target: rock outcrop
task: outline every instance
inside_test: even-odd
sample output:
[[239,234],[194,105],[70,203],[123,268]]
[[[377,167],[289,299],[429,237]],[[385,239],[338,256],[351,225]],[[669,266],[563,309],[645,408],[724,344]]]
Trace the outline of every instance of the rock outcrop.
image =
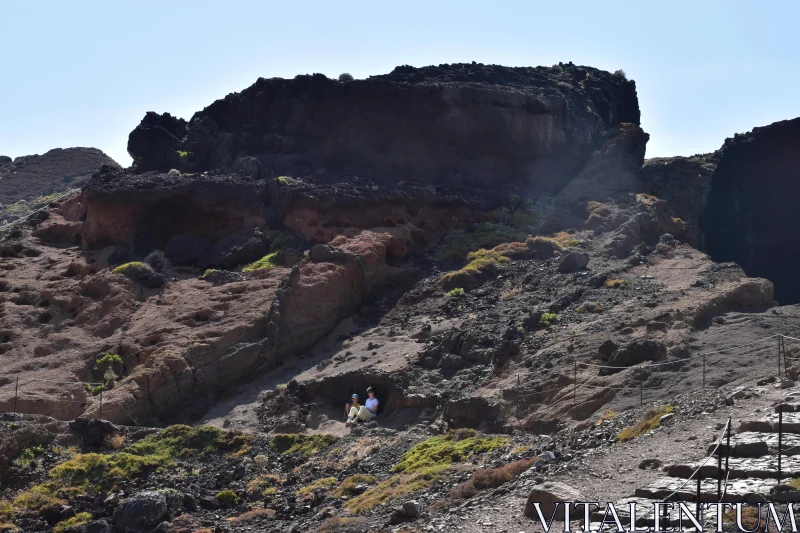
[[800,302],[800,284],[793,266],[800,257],[800,242],[794,230],[800,222],[800,213],[795,202],[800,195],[800,117],[755,129],[750,132],[727,140],[721,149],[717,166],[712,178],[707,203],[700,216],[700,224],[704,237],[703,246],[716,261],[734,261],[741,265],[749,275],[765,277],[775,282],[776,299],[783,304]]
[[[43,154],[17,157],[12,161],[7,157],[0,157],[0,206],[6,206],[22,200],[29,201],[72,188],[80,187],[88,182],[89,178],[104,165],[117,169],[121,168],[116,162],[101,151],[94,148],[71,148],[63,149],[57,148]],[[10,217],[14,213],[7,213]]]
[[247,89],[217,101],[187,121],[149,112],[130,136],[128,149],[139,171],[176,169],[194,171],[237,168],[252,176],[271,175],[352,177],[369,178],[384,184],[412,179],[425,184],[442,184],[489,189],[516,183],[527,192],[554,192],[564,185],[604,141],[607,131],[623,123],[640,124],[635,83],[625,77],[569,63],[547,68],[511,68],[492,65],[460,64],[421,68],[399,67],[389,74],[348,82],[333,81],[320,74],[299,76],[292,80],[263,78]]

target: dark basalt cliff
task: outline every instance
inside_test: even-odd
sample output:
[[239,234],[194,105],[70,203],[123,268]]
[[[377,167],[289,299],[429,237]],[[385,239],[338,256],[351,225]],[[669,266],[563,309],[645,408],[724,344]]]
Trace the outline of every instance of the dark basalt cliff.
[[128,149],[138,171],[177,169],[190,172],[223,169],[241,169],[251,176],[312,175],[320,179],[359,176],[385,184],[414,179],[420,183],[483,188],[517,184],[527,192],[552,194],[565,184],[602,144],[609,130],[623,123],[640,124],[635,83],[621,75],[569,64],[554,67],[516,68],[475,64],[459,64],[425,68],[399,67],[387,75],[341,83],[319,74],[299,76],[293,79],[259,79],[253,86],[217,101],[187,121],[164,114],[148,113],[129,137]]
[[800,285],[794,267],[800,256],[800,240],[797,236],[797,228],[800,224],[800,210],[797,205],[797,199],[800,195],[800,117],[755,129],[751,132],[727,139],[719,152],[719,161],[712,178],[707,202],[699,219],[704,238],[704,247],[716,261],[735,261],[743,267],[748,275],[768,278],[775,283],[776,299],[783,304],[800,302]]

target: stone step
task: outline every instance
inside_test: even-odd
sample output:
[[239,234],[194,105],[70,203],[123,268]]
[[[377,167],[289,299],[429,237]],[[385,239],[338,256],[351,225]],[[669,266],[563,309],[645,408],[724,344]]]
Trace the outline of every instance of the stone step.
[[[620,500],[614,503],[615,509],[623,525],[627,528],[630,523],[630,503],[635,501],[636,505],[636,520],[635,525],[640,526],[654,526],[654,504],[660,501],[645,498],[633,497],[628,497]],[[591,519],[593,523],[602,521],[605,515],[605,506],[591,513]],[[662,519],[661,524],[665,523]]]
[[[614,505],[621,522],[627,529],[630,524],[630,502],[636,502],[636,518],[635,525],[640,527],[655,526],[655,522],[654,511],[656,503],[662,503],[662,500],[634,497],[627,497],[615,502]],[[665,520],[662,515],[659,526],[677,526],[677,510],[674,506],[669,512],[669,516],[674,520]],[[592,531],[596,523],[599,526],[605,515],[605,506],[591,513]],[[694,515],[696,503],[686,503],[689,509]],[[683,531],[690,531],[685,526]],[[672,503],[677,507],[677,502]],[[688,521],[684,520],[684,525]]]
[[[749,432],[737,433],[731,437],[731,456],[746,457],[758,457],[771,454],[777,454],[779,434],[775,433],[767,433],[748,431]],[[790,433],[783,435],[782,451],[782,455],[800,455],[800,435]],[[726,440],[725,437],[717,450],[717,454],[725,454],[727,450]],[[711,454],[716,446],[716,441],[708,446],[708,453]]]
[[[759,420],[746,420],[741,422],[739,426],[738,432],[760,432],[775,433],[779,431],[779,413],[772,413]],[[800,434],[800,412],[784,412],[783,419],[782,429],[784,433]]]
[[[728,464],[730,471],[729,479],[755,478],[760,479],[777,479],[778,462],[777,455],[760,457],[746,458],[731,457]],[[782,456],[781,463],[781,470],[782,480],[786,481],[792,478],[800,477],[800,455],[794,456]],[[688,478],[699,467],[703,460],[684,464],[675,464],[666,466],[666,472],[669,477]],[[706,478],[712,478],[716,479],[718,474],[717,461],[716,457],[707,462],[701,469],[701,477]],[[725,476],[725,459],[723,456],[722,462],[723,480]]]
[[[696,501],[696,479],[688,480],[668,477],[658,479],[646,486],[636,489],[634,496],[641,498],[662,500],[671,495],[675,490],[679,491],[670,499],[679,501],[692,502]],[[767,501],[771,488],[776,485],[776,480],[754,479],[736,479],[728,481],[726,493],[724,501],[735,503],[741,502],[754,503]],[[717,479],[706,479],[701,482],[701,491],[700,498],[701,502],[712,502],[719,501],[717,493]]]
[[[783,410],[784,414],[796,412],[800,412],[800,403],[785,402],[781,405],[783,405]],[[780,404],[774,407],[774,412],[777,413],[779,412]]]

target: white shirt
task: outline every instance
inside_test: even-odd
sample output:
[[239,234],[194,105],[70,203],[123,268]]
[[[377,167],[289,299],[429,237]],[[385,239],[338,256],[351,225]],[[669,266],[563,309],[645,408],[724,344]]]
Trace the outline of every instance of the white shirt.
[[377,411],[378,403],[379,403],[377,398],[373,398],[375,399],[367,399],[364,405],[368,408],[367,409],[373,412]]

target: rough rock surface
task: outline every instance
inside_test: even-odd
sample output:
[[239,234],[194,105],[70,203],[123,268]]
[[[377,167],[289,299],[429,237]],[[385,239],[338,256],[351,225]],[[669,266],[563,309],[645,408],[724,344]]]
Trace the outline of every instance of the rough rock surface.
[[57,148],[40,155],[21,156],[14,159],[0,159],[0,204],[10,204],[22,199],[48,195],[69,188],[79,187],[85,184],[93,173],[97,172],[103,165],[119,169],[120,167],[116,162],[101,151],[94,148],[71,148],[63,149]]
[[776,283],[776,299],[782,303],[794,303],[800,301],[800,284],[791,265],[800,257],[800,244],[792,230],[800,221],[795,202],[800,189],[800,117],[755,129],[727,140],[721,149],[718,163],[713,175],[707,203],[699,220],[704,236],[703,246],[717,261],[734,261],[741,265],[749,275],[766,277]]
[[569,63],[547,68],[510,68],[493,65],[459,64],[420,68],[403,66],[386,75],[343,83],[318,74],[291,79],[262,79],[243,91],[229,95],[195,114],[190,121],[149,113],[130,135],[128,150],[140,170],[203,170],[242,168],[242,158],[258,157],[258,166],[250,159],[246,175],[304,175],[308,173],[368,177],[385,184],[412,179],[423,183],[488,188],[521,181],[527,191],[552,192],[564,185],[603,141],[607,131],[622,123],[640,124],[635,83],[617,75]]

